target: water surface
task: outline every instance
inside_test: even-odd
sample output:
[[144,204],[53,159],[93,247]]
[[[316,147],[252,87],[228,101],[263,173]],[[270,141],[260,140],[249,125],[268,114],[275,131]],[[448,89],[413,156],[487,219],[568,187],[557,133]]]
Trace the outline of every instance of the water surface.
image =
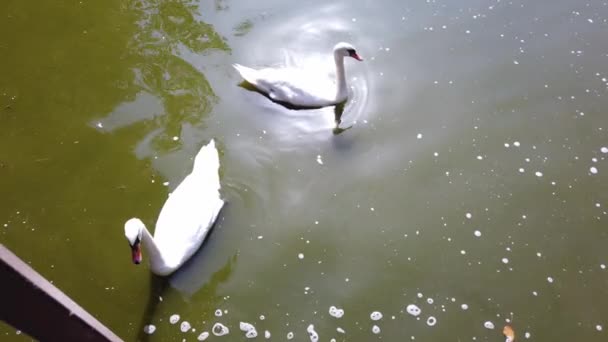
[[[238,322],[253,323],[261,340],[267,329],[275,340],[309,340],[310,323],[322,340],[502,341],[502,326],[512,324],[520,341],[605,341],[608,327],[608,236],[605,222],[608,203],[607,62],[608,4],[602,1],[325,1],[142,1],[28,3],[10,0],[2,5],[0,53],[0,185],[5,199],[0,209],[0,240],[125,340],[192,341],[219,321],[231,330],[226,340],[246,340]],[[190,170],[196,150],[215,137],[221,150],[223,196],[229,203],[201,251],[185,267],[166,282],[151,276],[147,266],[132,266],[122,224],[135,215],[152,227],[166,196]],[[337,41],[351,41],[366,62],[346,61],[351,94],[336,132],[334,108],[294,112],[242,87],[231,63],[260,67],[282,65],[287,55],[312,64],[325,60]],[[5,325],[0,330],[7,340],[28,339]],[[422,309],[418,318],[406,312],[411,303]],[[329,314],[332,305],[345,311],[340,319]],[[157,328],[151,336],[142,332],[149,323]],[[181,332],[181,322],[188,321],[192,330]],[[377,310],[383,317],[375,322],[370,316]],[[174,325],[168,321],[176,313],[181,321]]]

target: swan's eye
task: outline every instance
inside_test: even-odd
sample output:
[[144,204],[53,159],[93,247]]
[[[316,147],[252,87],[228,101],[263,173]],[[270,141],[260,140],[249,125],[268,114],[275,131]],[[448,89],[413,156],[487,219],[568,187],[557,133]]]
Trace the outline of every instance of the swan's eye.
[[347,50],[349,54],[350,55],[356,54],[356,53],[355,49],[349,49]]

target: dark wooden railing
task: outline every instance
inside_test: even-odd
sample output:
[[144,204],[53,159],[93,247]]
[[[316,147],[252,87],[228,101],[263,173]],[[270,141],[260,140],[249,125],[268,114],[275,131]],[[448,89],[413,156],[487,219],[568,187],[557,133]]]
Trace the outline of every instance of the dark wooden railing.
[[43,341],[89,341],[93,342],[102,341],[123,341],[66,295],[1,244],[0,245],[0,319],[38,340]]

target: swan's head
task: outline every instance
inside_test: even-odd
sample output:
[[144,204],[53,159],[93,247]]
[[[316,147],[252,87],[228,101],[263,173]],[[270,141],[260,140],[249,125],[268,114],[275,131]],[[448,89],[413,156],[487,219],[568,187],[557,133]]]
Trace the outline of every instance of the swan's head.
[[131,248],[132,253],[132,257],[133,263],[138,264],[142,261],[141,247],[141,242],[143,231],[146,228],[142,221],[136,218],[131,218],[124,224],[125,235],[128,241]]
[[363,61],[363,60],[357,53],[355,48],[349,43],[343,42],[339,42],[341,43],[336,44],[334,48],[334,55],[344,57],[351,57],[359,61]]

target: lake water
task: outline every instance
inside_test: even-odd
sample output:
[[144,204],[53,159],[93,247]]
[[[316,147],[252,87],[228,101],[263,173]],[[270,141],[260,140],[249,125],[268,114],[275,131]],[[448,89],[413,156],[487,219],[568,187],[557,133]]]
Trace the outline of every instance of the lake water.
[[[310,341],[317,333],[320,341],[504,341],[502,326],[512,324],[519,341],[608,341],[608,70],[608,5],[607,1],[402,0],[304,1],[64,1],[28,2],[9,0],[1,4],[0,77],[0,240],[126,341],[196,341],[204,331],[210,333],[208,340],[246,341],[240,322],[253,324],[261,341],[268,330],[274,340]],[[213,137],[221,150],[222,193],[228,204],[199,254],[167,281],[151,276],[147,264],[133,266],[123,231],[124,220],[137,215],[151,228],[168,193],[191,171],[193,155]],[[323,65],[336,41],[351,41],[365,62],[345,61],[351,95],[336,131],[334,108],[293,112],[242,86],[232,62],[257,67],[280,65],[288,55],[310,65]],[[0,329],[2,340],[29,340],[4,324]],[[217,322],[229,328],[228,336],[216,337],[211,331]],[[143,329],[151,323],[157,329],[149,336]],[[171,315],[179,315],[179,323],[171,324]]]

